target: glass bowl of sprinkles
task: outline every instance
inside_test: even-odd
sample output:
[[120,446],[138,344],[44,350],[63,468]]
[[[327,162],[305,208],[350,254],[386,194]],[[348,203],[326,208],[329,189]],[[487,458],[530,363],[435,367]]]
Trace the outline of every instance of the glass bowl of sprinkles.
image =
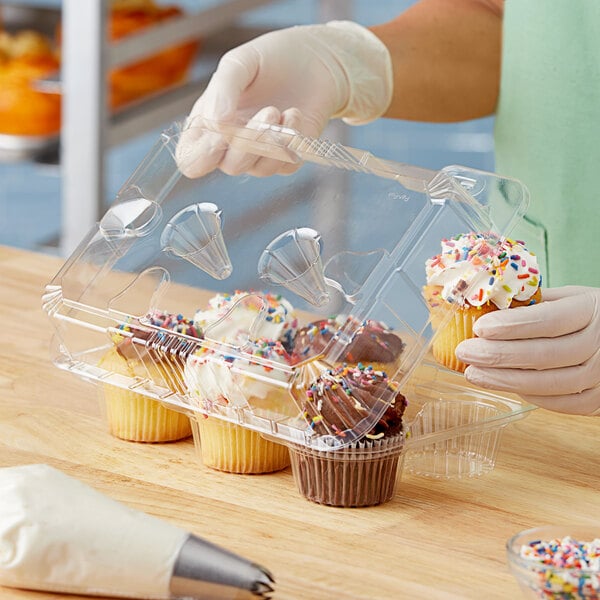
[[563,526],[544,526],[523,531],[509,539],[506,546],[509,566],[526,597],[540,599],[581,600],[600,600],[600,523],[595,525]]

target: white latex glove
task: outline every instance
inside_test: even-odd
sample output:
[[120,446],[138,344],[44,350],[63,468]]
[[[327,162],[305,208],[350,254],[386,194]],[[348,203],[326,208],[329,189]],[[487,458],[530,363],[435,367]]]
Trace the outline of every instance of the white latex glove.
[[[222,58],[205,91],[194,105],[188,119],[188,124],[202,124],[203,120],[245,123],[266,123],[290,128],[310,137],[319,137],[331,118],[343,118],[348,124],[363,124],[378,118],[385,112],[391,101],[393,85],[391,57],[385,45],[368,29],[349,21],[334,21],[326,24],[291,27],[267,33],[226,53]],[[248,173],[259,176],[293,172],[299,165],[253,155],[222,143],[217,136],[204,136],[201,140],[190,135],[184,136],[176,154],[181,169],[188,177],[198,177],[218,167],[228,174]],[[200,153],[194,147],[197,143],[205,144]]]
[[470,365],[464,373],[469,382],[485,388],[514,392],[529,402],[553,411],[582,415],[600,415],[600,288],[569,286],[543,290],[543,302],[534,305],[490,312],[478,319],[474,326],[474,333],[480,337],[464,341],[457,347],[456,356]]

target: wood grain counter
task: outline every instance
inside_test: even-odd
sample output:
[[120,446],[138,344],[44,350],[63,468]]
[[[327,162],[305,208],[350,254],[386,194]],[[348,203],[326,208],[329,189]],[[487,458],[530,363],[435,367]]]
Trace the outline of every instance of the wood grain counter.
[[[466,598],[507,599],[521,596],[505,560],[505,541],[518,530],[544,524],[588,523],[600,520],[600,419],[566,416],[538,410],[504,429],[495,470],[479,479],[440,481],[403,474],[394,499],[385,505],[363,509],[339,509],[312,504],[299,495],[289,470],[270,475],[246,476],[221,473],[205,468],[196,456],[192,440],[164,445],[133,444],[110,437],[101,418],[94,386],[54,367],[50,357],[51,324],[40,306],[44,287],[62,263],[53,257],[0,247],[0,299],[3,318],[0,351],[0,466],[46,462],[117,500],[175,524],[268,567],[276,577],[276,600],[361,600],[413,598],[434,599]],[[60,596],[0,587],[1,600],[51,600]]]

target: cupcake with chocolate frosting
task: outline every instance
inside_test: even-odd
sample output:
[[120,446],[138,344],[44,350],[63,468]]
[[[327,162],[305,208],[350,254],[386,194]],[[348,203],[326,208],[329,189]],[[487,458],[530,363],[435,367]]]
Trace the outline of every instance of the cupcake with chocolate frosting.
[[360,321],[351,316],[341,315],[312,322],[298,330],[294,339],[293,350],[294,360],[298,362],[322,355],[333,356],[337,363],[344,363],[355,366],[359,365],[372,366],[374,370],[384,371],[389,375],[394,373],[405,345],[401,338],[383,322],[369,319]]
[[[332,506],[357,507],[376,505],[390,500],[394,493],[398,468],[404,444],[403,422],[406,400],[386,374],[371,368],[340,366],[323,370],[308,386],[298,386],[296,390],[297,399],[303,408],[302,417],[309,429],[309,443],[289,445],[293,474],[300,493],[311,501]],[[370,426],[365,434],[356,436],[373,415],[382,412],[378,420]],[[352,442],[335,449],[336,444],[356,435]]]

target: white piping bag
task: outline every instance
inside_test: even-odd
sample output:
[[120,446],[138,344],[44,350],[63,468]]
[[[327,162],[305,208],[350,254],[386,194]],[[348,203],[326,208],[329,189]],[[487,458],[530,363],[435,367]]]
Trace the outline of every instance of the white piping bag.
[[267,598],[274,580],[266,569],[161,520],[130,508],[102,494],[83,483],[47,465],[37,464],[0,469],[0,585],[34,590],[155,600],[179,598],[201,598],[241,600],[248,598]]

